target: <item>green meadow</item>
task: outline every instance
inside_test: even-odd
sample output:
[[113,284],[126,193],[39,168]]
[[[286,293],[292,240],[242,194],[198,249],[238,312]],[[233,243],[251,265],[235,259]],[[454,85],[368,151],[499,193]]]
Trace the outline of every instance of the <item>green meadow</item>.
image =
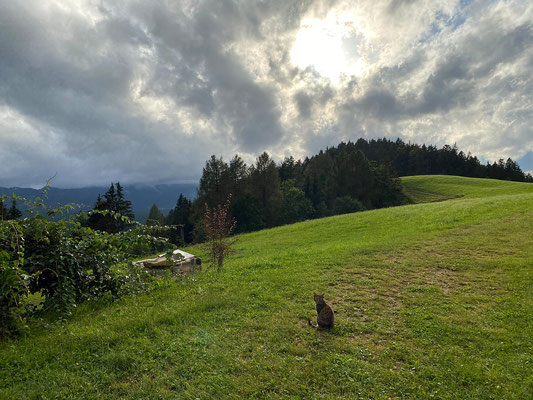
[[[0,343],[0,399],[432,399],[533,399],[533,184],[444,176],[419,176],[402,178],[405,189],[413,204],[303,222],[240,236],[221,273],[204,261],[203,271],[174,281],[161,281],[160,287],[147,294],[126,297],[118,301],[84,304],[69,320],[59,323],[34,322],[28,336]],[[324,293],[326,301],[336,310],[336,325],[332,331],[317,331],[307,326],[307,318],[315,319],[313,292]],[[202,247],[191,247],[184,250],[206,257]]]

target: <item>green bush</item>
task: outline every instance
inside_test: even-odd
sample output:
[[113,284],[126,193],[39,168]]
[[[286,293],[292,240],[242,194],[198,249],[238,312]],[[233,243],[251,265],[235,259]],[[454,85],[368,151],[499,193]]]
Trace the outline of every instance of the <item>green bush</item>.
[[[31,210],[26,218],[18,220],[0,221],[0,336],[13,335],[24,329],[26,317],[32,310],[23,304],[30,294],[39,293],[44,300],[42,307],[43,311],[53,313],[62,319],[69,316],[76,305],[84,301],[107,296],[115,298],[132,289],[124,286],[145,287],[148,276],[139,268],[130,263],[132,257],[168,250],[169,246],[168,240],[153,236],[156,232],[153,228],[136,225],[128,231],[112,234],[98,231],[82,226],[81,220],[87,216],[68,220],[50,221],[38,213]],[[122,270],[115,267],[120,264],[127,265]]]
[[335,214],[340,215],[338,214],[343,214],[356,212],[365,210],[364,205],[360,201],[349,196],[344,196],[336,199],[335,202]]

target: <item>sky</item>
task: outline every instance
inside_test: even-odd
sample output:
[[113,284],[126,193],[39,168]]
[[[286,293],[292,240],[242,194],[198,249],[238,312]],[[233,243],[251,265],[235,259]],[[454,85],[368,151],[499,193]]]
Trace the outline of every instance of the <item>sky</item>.
[[213,154],[228,160],[238,153],[249,165],[265,150],[279,162],[286,156],[304,157],[343,141],[384,137],[440,146],[452,144],[485,160],[513,157],[525,171],[533,170],[533,2],[526,0],[493,1],[437,0],[267,0],[208,0],[176,1],[82,0],[54,1],[0,0],[0,186],[40,187],[53,176],[52,186],[73,187],[110,184],[196,182],[207,159]]

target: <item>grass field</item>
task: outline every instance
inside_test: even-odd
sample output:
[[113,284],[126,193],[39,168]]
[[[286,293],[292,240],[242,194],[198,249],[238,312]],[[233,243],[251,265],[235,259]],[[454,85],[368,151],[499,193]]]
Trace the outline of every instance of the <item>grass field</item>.
[[[226,399],[273,398],[316,399],[533,399],[533,185],[489,180],[436,176],[402,178],[412,202],[423,203],[309,221],[240,236],[235,255],[228,259],[221,274],[213,271],[206,265],[201,273],[170,283],[147,295],[129,297],[114,303],[87,304],[69,321],[46,329],[37,324],[29,337],[0,344],[0,399],[126,398],[131,399]],[[336,311],[336,327],[331,331],[317,331],[307,326],[306,319],[315,317],[313,292],[321,292]],[[187,248],[188,252],[203,255],[201,248]]]
[[492,197],[500,195],[528,193],[532,191],[531,185],[518,182],[513,182],[490,179],[476,179],[445,175],[428,175],[424,176],[417,176],[403,177],[402,182],[405,192],[414,203],[423,203],[447,200],[457,198],[466,197],[470,198],[487,197]]

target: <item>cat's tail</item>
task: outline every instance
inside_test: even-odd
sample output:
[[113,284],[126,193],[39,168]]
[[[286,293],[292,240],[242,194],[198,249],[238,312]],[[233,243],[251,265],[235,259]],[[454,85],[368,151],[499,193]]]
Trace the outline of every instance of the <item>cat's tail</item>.
[[314,325],[313,325],[310,319],[308,319],[308,325],[312,327],[313,328],[317,329],[319,327]]

